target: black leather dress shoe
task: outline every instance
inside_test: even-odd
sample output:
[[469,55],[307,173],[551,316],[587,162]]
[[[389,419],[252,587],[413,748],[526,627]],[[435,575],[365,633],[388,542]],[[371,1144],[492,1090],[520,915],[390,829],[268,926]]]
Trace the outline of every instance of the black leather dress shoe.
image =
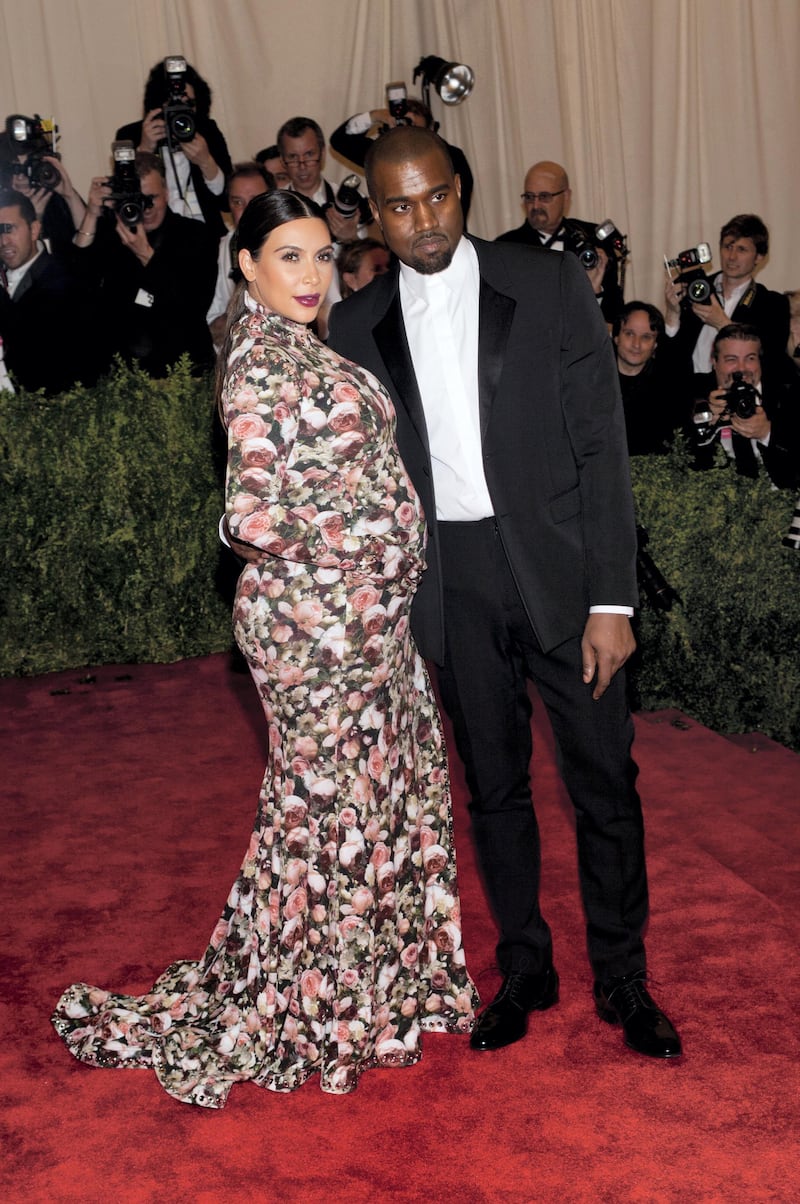
[[594,991],[595,1005],[600,1018],[611,1024],[621,1024],[623,1031],[625,1044],[634,1051],[650,1057],[666,1059],[679,1057],[683,1052],[680,1037],[668,1018],[657,1006],[647,991],[643,973],[638,973],[612,979],[605,983],[595,982]]
[[536,1010],[545,1010],[557,1003],[559,995],[559,978],[554,968],[550,966],[539,974],[533,975],[513,972],[506,975],[500,990],[495,998],[479,1016],[470,1039],[471,1048],[480,1051],[496,1050],[521,1039],[526,1033],[528,1012]]

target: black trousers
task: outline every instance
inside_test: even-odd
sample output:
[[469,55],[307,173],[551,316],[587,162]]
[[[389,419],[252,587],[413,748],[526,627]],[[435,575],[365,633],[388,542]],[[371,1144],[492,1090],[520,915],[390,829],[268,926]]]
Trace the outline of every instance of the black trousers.
[[536,973],[552,959],[552,936],[539,908],[540,838],[531,796],[529,773],[532,745],[527,679],[534,681],[551,720],[558,751],[560,771],[575,809],[580,882],[586,920],[589,957],[596,977],[601,980],[645,969],[643,933],[648,903],[641,804],[635,786],[637,768],[631,756],[633,725],[626,698],[624,671],[617,672],[605,694],[596,702],[583,679],[579,637],[543,654],[523,607],[494,519],[466,523],[438,524],[444,590],[446,661],[438,673],[443,704],[452,721],[457,747],[465,766],[476,846],[500,935],[497,952],[500,969]]

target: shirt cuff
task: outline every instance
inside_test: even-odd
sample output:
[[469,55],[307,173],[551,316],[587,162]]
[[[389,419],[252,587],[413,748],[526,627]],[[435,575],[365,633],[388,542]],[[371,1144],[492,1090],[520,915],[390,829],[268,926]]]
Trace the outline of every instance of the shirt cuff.
[[630,618],[634,616],[634,609],[628,606],[606,605],[598,605],[589,607],[589,613],[599,613],[618,614],[626,616]]
[[373,123],[371,115],[369,111],[352,116],[346,123],[345,130],[346,134],[351,135],[357,135],[366,133],[371,127]]
[[218,196],[222,195],[225,185],[225,176],[221,169],[218,167],[216,175],[211,180],[205,180],[205,184],[208,189],[213,195]]

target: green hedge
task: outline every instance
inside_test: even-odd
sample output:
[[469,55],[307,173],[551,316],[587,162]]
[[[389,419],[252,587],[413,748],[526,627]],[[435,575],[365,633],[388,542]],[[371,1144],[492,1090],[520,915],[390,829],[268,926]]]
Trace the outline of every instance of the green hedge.
[[4,501],[3,548],[0,563],[0,674],[29,674],[95,664],[144,661],[165,662],[225,648],[230,644],[230,606],[218,589],[221,551],[216,532],[223,493],[213,464],[211,382],[191,377],[187,364],[181,362],[166,380],[154,381],[140,371],[120,367],[91,390],[79,387],[52,399],[30,393],[0,393],[0,487]]
[[[4,535],[0,566],[0,675],[27,674],[106,663],[165,662],[229,648],[231,592],[236,563],[217,541],[217,525],[222,505],[219,447],[214,447],[210,380],[194,378],[183,363],[163,382],[121,367],[93,389],[78,388],[53,400],[30,394],[0,394],[0,485],[4,502]],[[707,472],[693,472],[684,448],[666,456],[633,459],[632,468],[638,520],[649,530],[649,553],[682,600],[666,613],[643,606],[638,622],[641,653],[632,674],[636,703],[648,709],[674,705],[718,731],[760,730],[800,750],[800,553],[780,546],[793,514],[794,497],[737,475],[723,457]]]
[[647,548],[666,580],[678,591],[681,601],[665,613],[642,606],[638,634],[641,649],[632,674],[638,702],[646,709],[676,706],[716,731],[738,732],[757,730],[800,750],[800,552],[780,545],[791,523],[796,498],[791,493],[773,490],[764,476],[755,481],[738,475],[720,448],[714,467],[702,472],[692,471],[686,450],[679,448],[669,456],[637,457],[631,461],[637,517],[650,536]]

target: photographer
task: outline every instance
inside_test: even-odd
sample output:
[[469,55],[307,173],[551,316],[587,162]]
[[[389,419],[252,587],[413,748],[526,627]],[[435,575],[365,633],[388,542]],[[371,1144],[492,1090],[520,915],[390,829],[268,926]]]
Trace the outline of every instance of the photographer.
[[141,194],[126,197],[125,206],[140,210],[141,221],[123,222],[113,202],[114,178],[98,177],[92,180],[87,211],[74,240],[74,256],[84,275],[99,287],[110,354],[117,351],[128,361],[137,361],[150,375],[160,378],[183,353],[188,353],[196,367],[204,371],[214,359],[206,316],[213,294],[216,275],[217,242],[205,224],[178,216],[169,209],[162,161],[152,153],[136,152],[134,164]]
[[220,241],[217,258],[217,274],[214,295],[206,317],[216,351],[222,345],[227,319],[227,309],[237,280],[241,278],[235,234],[241,218],[252,197],[274,190],[275,186],[274,176],[263,166],[254,160],[236,164],[228,180],[227,189],[233,226]]
[[795,488],[800,484],[800,385],[794,379],[762,377],[762,345],[758,331],[750,325],[732,323],[722,328],[714,340],[712,351],[713,373],[697,378],[697,397],[707,398],[707,410],[695,415],[698,449],[698,468],[710,467],[713,460],[710,452],[717,438],[741,475],[756,477],[763,468],[776,488]]
[[0,336],[7,370],[22,387],[32,391],[42,388],[49,394],[62,393],[79,379],[85,384],[93,384],[103,365],[95,356],[93,342],[86,335],[95,326],[91,295],[61,258],[48,252],[40,243],[41,226],[30,197],[14,190],[0,191]]
[[[375,109],[354,115],[341,124],[331,135],[329,140],[331,148],[363,171],[366,155],[374,139],[382,129],[390,128],[398,124],[408,124],[437,131],[437,127],[430,109],[417,97],[406,97],[402,103],[404,110],[400,116],[394,117],[388,108]],[[455,172],[461,180],[461,208],[466,222],[470,207],[474,184],[473,175],[462,149],[446,142]]]
[[[130,140],[139,151],[161,154],[163,160],[170,207],[179,216],[203,220],[218,239],[227,231],[221,215],[226,209],[225,181],[233,167],[224,136],[210,116],[212,94],[209,86],[193,67],[179,56],[173,56],[156,64],[151,70],[144,91],[144,119],[125,126],[117,131],[116,140]],[[173,98],[190,111],[188,122],[178,139],[171,136],[164,118],[164,107]],[[184,138],[194,124],[194,137]]]
[[68,250],[75,232],[85,214],[86,204],[75,189],[63,162],[54,152],[51,138],[47,137],[39,118],[22,118],[11,114],[6,120],[6,129],[0,137],[0,187],[14,190],[30,199],[41,228],[40,236],[54,253]]
[[740,214],[731,219],[721,228],[719,246],[720,271],[707,276],[710,287],[706,302],[690,303],[683,278],[667,279],[665,290],[667,337],[676,340],[676,352],[693,373],[708,373],[712,368],[712,349],[716,334],[730,323],[745,324],[755,328],[761,340],[764,362],[771,375],[786,377],[791,370],[786,351],[789,329],[789,307],[786,297],[756,282],[753,277],[769,252],[769,233],[763,221],[756,214]]
[[689,415],[688,380],[679,378],[668,341],[664,337],[664,320],[660,311],[649,303],[634,300],[624,306],[613,323],[612,334],[625,419],[629,455],[664,454],[673,443],[676,429],[685,426]]
[[623,306],[623,292],[620,281],[620,262],[613,250],[606,251],[602,246],[595,245],[595,225],[566,216],[572,195],[566,170],[560,165],[546,160],[533,165],[526,174],[522,199],[527,217],[521,226],[500,235],[494,241],[520,243],[559,251],[574,250],[583,245],[594,245],[597,261],[586,272],[604,317],[610,326]]

